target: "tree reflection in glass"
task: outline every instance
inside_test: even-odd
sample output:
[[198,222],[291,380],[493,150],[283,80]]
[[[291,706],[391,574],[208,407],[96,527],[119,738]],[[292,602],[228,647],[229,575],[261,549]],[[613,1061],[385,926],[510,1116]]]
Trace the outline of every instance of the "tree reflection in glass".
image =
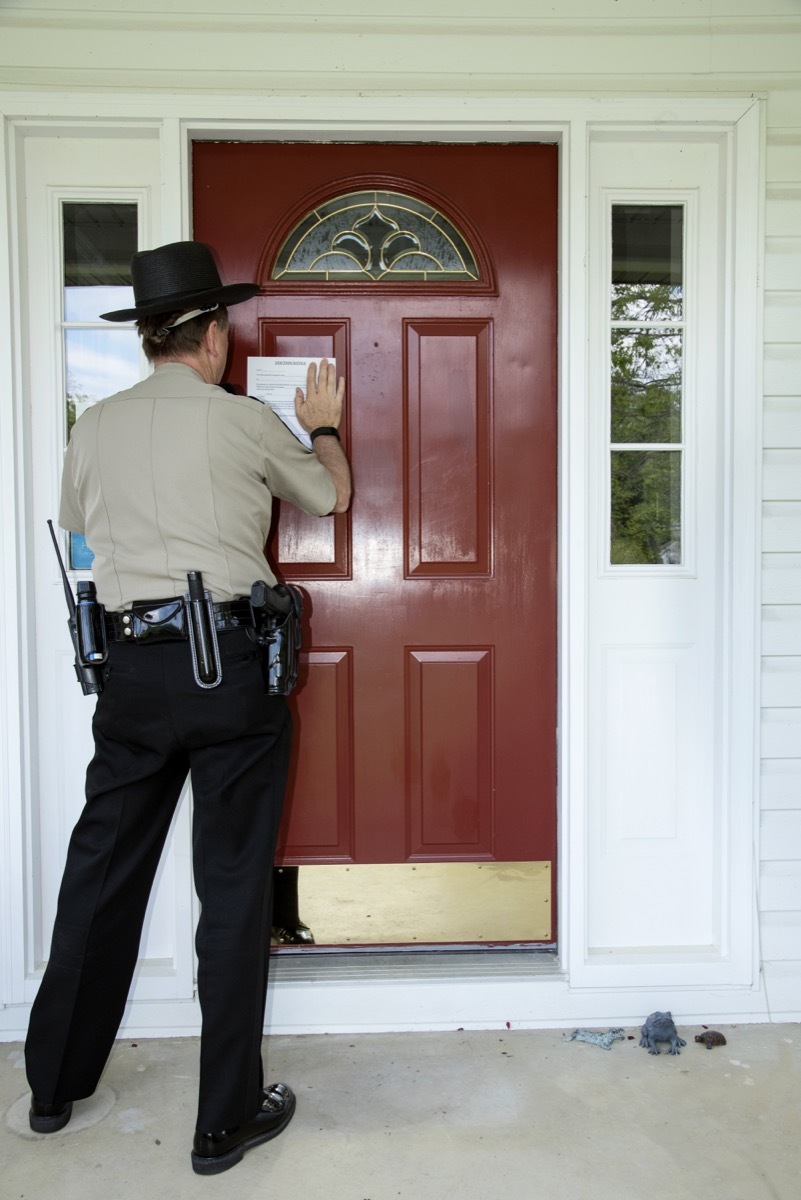
[[611,526],[610,559],[612,564],[677,565],[682,561],[683,360],[684,291],[683,284],[683,205],[620,204],[612,206],[611,333],[610,364]]
[[613,329],[611,352],[611,439],[613,443],[645,443],[680,442],[682,422],[682,332],[649,328],[634,329]]
[[629,564],[653,564],[671,565],[681,563],[681,453],[677,451],[638,451],[612,451],[611,562],[616,565]]

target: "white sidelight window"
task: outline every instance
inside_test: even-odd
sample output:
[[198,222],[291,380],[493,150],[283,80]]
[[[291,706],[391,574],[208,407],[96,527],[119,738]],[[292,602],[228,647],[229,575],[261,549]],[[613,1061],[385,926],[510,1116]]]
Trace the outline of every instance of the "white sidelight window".
[[612,203],[608,223],[611,233],[609,419],[610,456],[609,503],[609,563],[616,566],[677,565],[683,564],[682,503],[684,405],[683,401],[685,302],[683,250],[685,206],[681,203]]
[[572,945],[573,981],[580,985],[752,982],[750,823],[750,780],[733,778],[729,765],[738,750],[731,734],[737,704],[754,696],[731,696],[736,647],[732,637],[734,565],[743,544],[733,523],[734,381],[729,367],[735,254],[733,210],[727,199],[733,165],[730,142],[715,130],[683,140],[668,135],[604,131],[591,139],[588,304],[589,319],[588,690],[588,755],[581,939]]
[[[62,461],[72,424],[90,404],[137,381],[147,370],[135,328],[102,322],[100,314],[126,305],[132,298],[129,264],[132,252],[150,244],[157,221],[160,163],[156,138],[146,135],[124,139],[33,136],[24,139],[26,237],[22,252],[27,285],[25,319],[38,352],[28,365],[30,428],[27,450],[32,516],[30,532],[37,637],[35,658],[31,665],[30,710],[32,755],[26,853],[28,912],[25,953],[25,999],[33,996],[47,954],[67,841],[82,804],[85,769],[92,751],[91,726],[94,699],[83,695],[75,677],[63,587],[46,520],[57,526]],[[148,913],[135,996],[152,1001],[191,998],[193,992],[192,923],[188,812],[184,806],[160,871]],[[92,552],[83,538],[58,534],[73,590],[91,568]]]

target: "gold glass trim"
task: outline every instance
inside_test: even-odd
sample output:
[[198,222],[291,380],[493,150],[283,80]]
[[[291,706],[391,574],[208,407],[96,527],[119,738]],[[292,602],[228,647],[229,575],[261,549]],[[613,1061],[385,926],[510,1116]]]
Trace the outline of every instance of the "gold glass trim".
[[478,281],[480,274],[475,257],[466,239],[447,217],[420,199],[394,191],[368,190],[345,194],[325,202],[306,214],[287,237],[279,250],[271,275],[272,280],[291,281],[349,281],[375,282]]

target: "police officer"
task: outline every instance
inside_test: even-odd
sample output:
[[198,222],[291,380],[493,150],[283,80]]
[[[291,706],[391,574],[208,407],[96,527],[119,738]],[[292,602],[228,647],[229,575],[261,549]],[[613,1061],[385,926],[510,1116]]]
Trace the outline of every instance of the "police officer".
[[[110,642],[93,724],[95,750],[86,777],[86,803],[70,840],[47,967],[32,1009],[26,1046],[31,1129],[52,1133],[68,1124],[74,1101],[93,1094],[113,1044],[129,991],[152,882],[185,779],[191,775],[193,800],[193,866],[201,913],[196,935],[199,998],[202,1012],[198,1109],[191,1163],[198,1174],[220,1173],[240,1161],[246,1150],[281,1133],[293,1115],[296,1099],[287,1084],[263,1085],[261,1050],[269,955],[272,866],[286,780],[291,734],[286,697],[267,693],[248,595],[255,580],[276,584],[263,555],[275,495],[319,517],[348,509],[351,472],[337,436],[345,385],[327,361],[309,371],[306,392],[296,392],[296,415],[313,440],[309,451],[265,404],[220,388],[228,354],[228,307],[256,295],[257,284],[222,284],[209,247],[197,242],[179,242],[135,254],[131,263],[135,307],[103,315],[108,321],[136,321],[146,355],[156,368],[148,379],[87,409],[74,426],[65,460],[59,521],[64,528],[83,534],[94,553],[93,575]],[[213,677],[198,675],[197,650],[190,642],[190,605],[183,601],[190,572],[203,584],[202,614],[216,654]]]

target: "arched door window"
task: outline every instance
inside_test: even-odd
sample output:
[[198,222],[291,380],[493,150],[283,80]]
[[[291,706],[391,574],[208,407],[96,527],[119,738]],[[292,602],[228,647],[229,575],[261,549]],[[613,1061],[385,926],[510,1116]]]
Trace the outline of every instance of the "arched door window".
[[477,260],[467,240],[447,217],[423,200],[400,192],[371,189],[344,194],[319,204],[299,221],[280,247],[271,274],[272,279],[277,281],[414,282],[478,282],[481,278]]

